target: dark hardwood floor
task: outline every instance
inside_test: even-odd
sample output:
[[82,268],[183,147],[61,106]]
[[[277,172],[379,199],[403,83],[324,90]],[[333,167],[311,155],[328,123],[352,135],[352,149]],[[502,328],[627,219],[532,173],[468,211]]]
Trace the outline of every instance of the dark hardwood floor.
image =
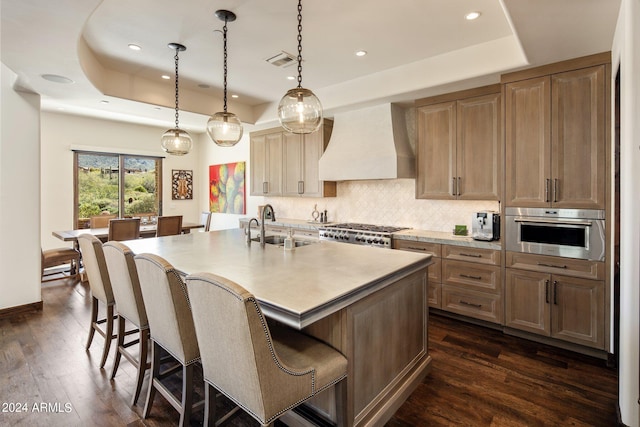
[[[437,316],[430,316],[430,352],[433,358],[432,371],[388,423],[388,427],[425,426],[616,426],[617,391],[618,383],[616,371],[606,367],[603,361],[504,335],[500,332]],[[109,380],[113,358],[113,346],[105,371],[98,368],[103,340],[97,335],[89,352],[84,350],[89,321],[90,303],[87,285],[64,279],[43,285],[43,312],[17,315],[0,321],[0,426],[164,426],[177,424],[178,415],[162,397],[157,394],[150,417],[145,420],[141,419],[147,387],[146,380],[137,406],[128,407],[136,375],[134,368],[123,358],[115,380]],[[254,420],[243,414],[233,420],[233,426],[258,426]],[[192,417],[192,425],[202,425],[202,412]],[[221,406],[228,407],[228,402],[221,401]]]

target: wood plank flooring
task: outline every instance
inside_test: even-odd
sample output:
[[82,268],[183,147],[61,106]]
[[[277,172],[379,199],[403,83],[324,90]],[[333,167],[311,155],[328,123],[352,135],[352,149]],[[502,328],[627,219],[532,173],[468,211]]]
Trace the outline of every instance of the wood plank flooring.
[[[430,316],[430,354],[433,358],[432,371],[389,422],[387,427],[427,426],[615,426],[618,382],[616,371],[606,367],[604,361],[505,335],[500,332],[442,317]],[[113,359],[113,346],[105,371],[98,368],[103,340],[97,335],[89,351],[84,350],[89,321],[90,304],[88,286],[65,279],[43,285],[43,312],[22,314],[0,320],[0,426],[165,426],[178,424],[178,414],[157,394],[149,419],[141,419],[148,382],[143,385],[141,398],[133,409],[129,405],[135,379],[135,369],[123,358],[115,380],[109,380]],[[233,420],[232,426],[258,426],[252,418],[243,414]],[[202,413],[196,413],[190,425],[202,425]],[[229,403],[220,401],[222,411]]]

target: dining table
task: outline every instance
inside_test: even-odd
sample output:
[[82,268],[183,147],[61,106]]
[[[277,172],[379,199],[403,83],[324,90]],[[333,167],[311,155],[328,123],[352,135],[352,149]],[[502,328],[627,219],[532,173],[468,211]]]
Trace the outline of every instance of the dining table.
[[[82,234],[91,234],[103,241],[107,241],[109,228],[107,226],[102,228],[75,229],[71,230],[55,231],[51,232],[53,236],[65,242],[73,241],[76,249],[79,249],[77,239]],[[140,237],[144,238],[155,237],[157,228],[157,223],[143,224],[141,222],[140,229]],[[203,224],[187,222],[182,222],[182,234],[188,234],[192,229],[204,228]]]

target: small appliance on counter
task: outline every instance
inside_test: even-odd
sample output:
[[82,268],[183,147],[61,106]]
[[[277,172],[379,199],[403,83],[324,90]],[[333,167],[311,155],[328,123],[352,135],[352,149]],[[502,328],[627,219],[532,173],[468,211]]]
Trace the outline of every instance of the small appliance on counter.
[[499,240],[500,236],[500,214],[494,211],[480,211],[473,214],[472,221],[472,238],[475,240],[481,240],[486,241]]

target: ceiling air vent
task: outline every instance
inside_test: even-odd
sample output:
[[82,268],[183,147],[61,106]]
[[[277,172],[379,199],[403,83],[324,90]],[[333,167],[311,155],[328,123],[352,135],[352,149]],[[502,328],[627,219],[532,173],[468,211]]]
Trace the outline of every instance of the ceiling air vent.
[[296,63],[297,63],[297,59],[294,55],[281,51],[281,52],[271,57],[266,59],[267,62],[275,66],[280,67],[287,67]]

